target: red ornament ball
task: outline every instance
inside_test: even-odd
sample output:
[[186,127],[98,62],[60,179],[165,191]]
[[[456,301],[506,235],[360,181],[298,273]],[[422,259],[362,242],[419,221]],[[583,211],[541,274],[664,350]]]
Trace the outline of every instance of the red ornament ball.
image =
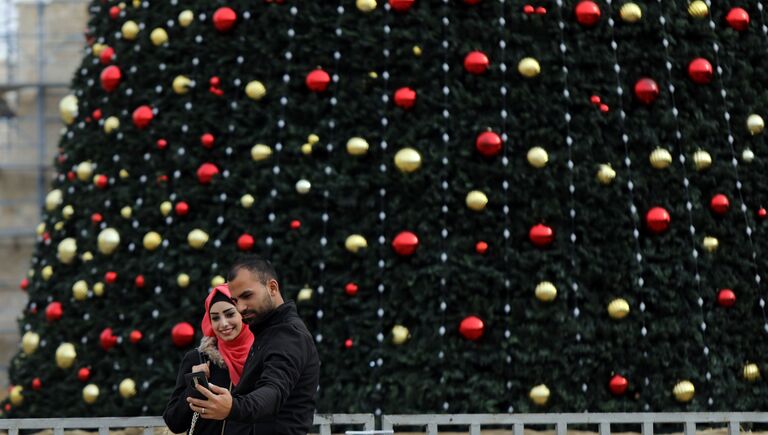
[[535,246],[540,247],[545,247],[552,244],[554,237],[554,232],[552,228],[541,223],[532,227],[529,232],[529,239]]
[[394,11],[401,12],[405,12],[411,8],[415,2],[415,0],[389,0],[389,4]]
[[476,252],[481,255],[486,253],[488,249],[488,244],[484,241],[480,241],[476,243],[475,248]]
[[599,105],[599,110],[604,113],[607,113],[610,109],[608,105],[603,103]]
[[112,6],[109,10],[109,15],[112,20],[113,18],[113,20],[118,18],[121,11],[121,9],[117,6]]
[[327,89],[330,83],[331,79],[329,74],[321,68],[317,68],[309,73],[306,77],[305,81],[306,85],[310,91],[318,93],[323,92]]
[[152,109],[148,105],[143,105],[134,110],[132,117],[133,122],[135,126],[139,129],[143,129],[147,127],[151,122],[154,116]]
[[145,279],[143,275],[139,275],[135,277],[134,283],[137,288],[143,288],[145,285]]
[[143,337],[143,334],[138,330],[134,330],[129,334],[129,339],[131,343],[135,344],[141,341]]
[[167,148],[168,144],[168,142],[164,139],[159,139],[156,141],[156,145],[159,150],[163,150]]
[[180,201],[182,202],[177,203],[175,207],[175,211],[178,216],[185,216],[188,214],[189,210],[189,204],[184,201]]
[[219,170],[214,164],[210,163],[203,163],[198,169],[196,174],[200,184],[209,184],[213,179],[213,177],[219,174]]
[[597,105],[601,104],[601,97],[597,95],[592,95],[590,98],[590,102],[595,105]]
[[359,288],[357,284],[352,282],[346,284],[345,289],[345,293],[349,296],[355,296],[358,292]]
[[689,63],[688,72],[689,76],[694,83],[699,84],[707,84],[711,82],[714,74],[712,65],[706,58],[696,58]]
[[493,157],[499,154],[502,148],[502,138],[496,133],[489,130],[478,135],[475,142],[476,148],[484,157]]
[[91,222],[94,224],[98,224],[102,222],[103,220],[103,216],[99,213],[93,213],[91,216]]
[[21,280],[20,285],[20,289],[25,290],[27,290],[29,286],[29,282],[28,278],[25,278]]
[[718,304],[722,307],[728,308],[733,306],[736,302],[736,295],[731,289],[725,288],[718,292],[717,300]]
[[647,212],[646,217],[646,225],[653,233],[660,234],[668,229],[671,221],[671,217],[667,210],[661,207],[653,207]]
[[301,222],[298,220],[292,220],[290,224],[291,229],[296,230],[300,228],[301,226]]
[[33,390],[40,390],[42,387],[42,383],[40,379],[38,378],[34,378],[31,384]]
[[473,51],[466,55],[464,62],[464,68],[469,72],[477,75],[485,73],[489,67],[489,60],[486,54],[480,51]]
[[215,12],[213,16],[213,22],[214,26],[219,32],[223,33],[228,31],[232,29],[236,23],[237,19],[237,15],[235,11],[228,7],[219,7]]
[[542,6],[539,6],[535,8],[535,13],[538,15],[545,15],[547,14],[547,10],[546,8]]
[[757,212],[758,217],[762,219],[764,219],[768,216],[768,212],[764,207],[760,207]]
[[609,388],[612,394],[616,396],[621,396],[627,391],[628,387],[628,380],[624,377],[620,375],[616,374],[611,379],[609,383]]
[[220,78],[217,76],[212,76],[209,80],[210,87],[211,86],[217,88],[220,86],[221,82]]
[[535,7],[529,4],[525,4],[523,8],[523,12],[528,15],[534,14],[535,12]]
[[106,175],[100,174],[101,175],[97,175],[95,182],[96,186],[101,189],[105,189],[108,185],[108,178]]
[[710,204],[710,209],[715,213],[719,215],[723,215],[729,210],[730,204],[729,200],[727,196],[723,194],[717,194],[712,197]]
[[737,31],[743,31],[747,29],[750,22],[750,18],[748,12],[744,9],[740,7],[733,7],[728,13],[726,17],[726,21],[730,27]]
[[599,6],[594,2],[590,0],[583,0],[576,5],[575,14],[577,22],[583,26],[587,27],[591,27],[595,25],[599,22],[601,14]]
[[52,322],[57,321],[61,319],[63,315],[63,309],[61,303],[54,301],[47,305],[45,312],[46,317],[47,321]]
[[192,343],[194,339],[195,333],[194,327],[190,324],[186,322],[180,322],[175,325],[172,329],[171,334],[172,341],[175,346],[179,348],[183,348],[188,346]]
[[346,340],[345,341],[345,347],[348,349],[352,348],[354,343],[353,344],[353,340],[350,338]]
[[107,65],[113,61],[115,53],[114,49],[112,47],[106,46],[102,51],[99,56],[99,59],[102,64]]
[[462,320],[459,327],[459,331],[462,336],[468,340],[475,341],[481,338],[484,333],[484,323],[479,317],[475,316],[468,316]]
[[394,95],[394,100],[396,105],[401,108],[405,109],[409,109],[414,106],[416,101],[417,95],[416,91],[409,87],[402,87],[397,90]]
[[244,251],[250,251],[253,247],[255,243],[254,237],[247,233],[240,236],[237,241],[237,246],[239,250]]
[[90,378],[91,374],[91,370],[88,368],[84,367],[79,370],[77,375],[78,379],[82,382],[87,382]]
[[119,85],[121,81],[122,75],[120,67],[113,65],[107,67],[101,72],[100,77],[100,82],[102,87],[105,91],[110,92],[114,91]]
[[644,77],[639,79],[636,83],[634,88],[634,92],[637,99],[648,106],[658,98],[660,91],[658,84],[651,78]]
[[201,136],[200,141],[201,145],[205,148],[210,149],[214,146],[215,142],[215,138],[213,134],[209,133],[206,133]]
[[409,231],[403,231],[398,234],[394,239],[392,243],[392,247],[397,254],[401,256],[409,256],[413,254],[417,249],[419,245],[419,241],[417,235]]
[[105,282],[108,284],[114,284],[118,278],[118,274],[113,271],[109,271],[105,273]]
[[100,334],[99,339],[100,345],[105,351],[109,351],[112,348],[117,344],[117,337],[113,333],[112,328],[105,328]]
[[101,109],[95,109],[92,113],[92,118],[97,121],[101,119],[103,115]]

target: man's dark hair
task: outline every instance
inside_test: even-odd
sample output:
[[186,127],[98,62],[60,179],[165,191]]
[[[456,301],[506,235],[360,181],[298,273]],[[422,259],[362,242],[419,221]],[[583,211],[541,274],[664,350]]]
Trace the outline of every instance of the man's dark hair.
[[265,285],[271,279],[278,280],[277,272],[273,266],[269,261],[257,255],[247,255],[238,258],[233,264],[230,269],[227,276],[227,281],[230,282],[235,279],[236,275],[241,269],[245,269],[257,276],[260,281]]

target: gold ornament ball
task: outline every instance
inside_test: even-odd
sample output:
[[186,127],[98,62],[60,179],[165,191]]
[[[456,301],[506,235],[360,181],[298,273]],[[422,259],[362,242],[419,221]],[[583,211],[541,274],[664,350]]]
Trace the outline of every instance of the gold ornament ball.
[[407,341],[410,336],[409,330],[405,326],[399,325],[395,325],[392,329],[392,336],[393,336],[392,340],[393,344],[398,345],[402,345]]
[[23,335],[22,340],[22,349],[24,353],[28,355],[32,355],[37,349],[39,345],[40,340],[40,336],[36,333],[31,331],[28,331]]
[[72,343],[62,343],[57,349],[55,355],[56,364],[59,368],[66,369],[70,368],[74,363],[77,356],[75,348]]
[[747,148],[742,153],[742,161],[746,163],[752,163],[752,160],[753,162],[755,156],[753,151],[751,149]]
[[104,294],[105,287],[104,283],[100,282],[98,282],[94,284],[93,289],[94,295],[98,297],[102,297]]
[[66,221],[74,215],[75,211],[72,205],[66,205],[62,210],[62,216]]
[[423,51],[421,47],[417,45],[414,45],[412,49],[414,55],[417,56],[417,57],[422,55]]
[[94,384],[89,384],[83,388],[82,393],[83,400],[88,404],[94,404],[98,400],[99,394],[99,387]]
[[365,139],[358,137],[353,137],[348,140],[346,144],[346,148],[348,153],[354,156],[359,156],[364,155],[368,152],[369,148],[369,144]]
[[59,207],[63,202],[63,196],[62,191],[58,189],[54,189],[47,194],[45,200],[45,206],[47,211],[52,211]]
[[88,286],[87,282],[83,280],[79,280],[73,285],[72,290],[73,296],[76,300],[81,301],[86,300],[88,295]]
[[57,248],[59,261],[65,264],[71,264],[74,260],[76,256],[77,252],[77,244],[74,238],[68,237],[70,238],[66,238],[60,242]]
[[755,382],[761,378],[760,370],[757,364],[749,363],[743,366],[743,376],[746,381],[751,382]]
[[119,177],[122,179],[127,179],[129,176],[129,174],[127,170],[123,169],[122,168],[119,172]]
[[762,133],[765,126],[763,118],[757,114],[751,114],[747,120],[747,126],[748,130],[752,135],[756,135]]
[[43,268],[41,272],[42,278],[46,281],[50,280],[50,279],[53,275],[54,271],[52,266],[48,265]]
[[103,51],[107,46],[104,44],[98,43],[94,43],[92,47],[92,52],[94,56],[98,57]]
[[205,245],[209,239],[209,235],[205,232],[200,229],[193,229],[188,235],[187,240],[189,245],[193,248],[198,250],[203,249]]
[[371,12],[376,9],[377,5],[377,4],[376,0],[356,0],[356,6],[359,11],[367,13]]
[[136,389],[136,385],[134,381],[130,378],[125,378],[119,385],[119,392],[122,397],[126,399],[132,398],[137,393]]
[[301,146],[301,150],[302,154],[307,155],[307,156],[312,154],[313,149],[312,144],[308,143],[306,143]]
[[226,279],[222,276],[218,275],[214,277],[213,277],[211,281],[211,285],[212,287],[216,287],[225,283],[226,283]]
[[262,161],[267,159],[273,154],[271,147],[264,144],[257,144],[252,147],[251,152],[251,156],[254,161]]
[[122,217],[126,219],[130,219],[132,215],[132,208],[129,206],[124,206],[123,208],[122,206],[120,213]]
[[114,253],[117,249],[120,243],[120,236],[118,232],[113,228],[106,228],[100,232],[97,241],[98,248],[101,253],[107,255]]
[[250,194],[246,194],[241,197],[240,201],[241,205],[245,208],[250,208],[254,205],[255,201],[255,198]]
[[628,302],[625,299],[619,298],[610,302],[607,308],[609,315],[612,319],[619,320],[624,318],[628,315],[630,311],[630,307]]
[[706,17],[709,13],[709,9],[707,5],[704,1],[700,0],[695,0],[689,4],[688,9],[688,13],[693,17],[698,19],[702,19]]
[[527,159],[529,164],[535,168],[539,169],[544,167],[548,162],[548,153],[541,147],[536,146],[530,149],[527,154]]
[[378,75],[376,71],[370,71],[368,74],[369,78],[373,79],[377,79],[378,77]]
[[311,300],[313,293],[313,289],[307,286],[306,286],[300,290],[296,299],[300,302],[305,302]]
[[89,251],[85,251],[81,256],[81,260],[84,262],[92,261],[93,259],[93,254]]
[[298,194],[306,194],[310,191],[311,187],[311,183],[307,180],[305,179],[301,179],[296,183],[295,188]]
[[143,238],[143,244],[144,248],[150,251],[154,251],[159,247],[162,242],[162,238],[159,233],[153,231],[149,231]]
[[718,249],[718,245],[719,247],[719,242],[717,238],[710,236],[706,236],[703,240],[702,245],[705,250],[711,253]]
[[601,164],[598,169],[596,177],[599,182],[604,185],[608,185],[612,183],[616,176],[615,170],[608,164]]
[[557,293],[557,289],[554,284],[548,281],[543,281],[538,284],[535,289],[535,295],[537,299],[543,302],[550,302],[556,299]]
[[176,94],[181,95],[188,93],[189,89],[192,84],[192,80],[187,77],[183,75],[179,75],[174,78],[172,84],[172,88]]
[[620,10],[620,16],[623,21],[629,23],[634,23],[638,21],[642,18],[642,12],[640,7],[635,3],[630,2],[623,5]]
[[349,252],[353,253],[357,253],[361,250],[367,248],[367,242],[365,238],[361,235],[357,234],[354,234],[347,237],[345,241],[345,247]]
[[535,59],[531,57],[526,57],[521,60],[518,65],[518,70],[521,75],[527,78],[532,78],[538,76],[541,70],[539,62]]
[[313,134],[308,135],[307,141],[311,144],[315,144],[315,143],[319,142],[320,139],[318,135],[313,133]]
[[699,150],[694,153],[693,157],[694,163],[696,170],[701,171],[707,169],[711,166],[712,162],[712,158],[710,154],[706,151],[702,150]]
[[88,182],[92,178],[93,172],[93,164],[89,161],[84,161],[77,165],[76,173],[79,180],[83,182]]
[[488,202],[487,196],[481,191],[476,190],[468,193],[465,200],[467,207],[474,211],[482,211],[486,206]]
[[695,392],[695,388],[693,384],[687,380],[679,382],[674,386],[673,393],[674,397],[680,402],[689,402],[694,396]]
[[120,122],[118,118],[114,116],[110,116],[105,120],[104,125],[104,129],[105,133],[109,134],[116,130],[120,127]]
[[248,97],[256,101],[260,100],[265,96],[267,92],[266,88],[262,82],[255,80],[251,81],[246,85],[245,92]]
[[55,223],[54,228],[55,231],[61,231],[63,228],[64,227],[64,223],[60,221]]
[[168,41],[168,35],[165,29],[161,28],[156,28],[150,33],[150,38],[152,42],[155,46],[160,46],[164,44]]
[[10,391],[9,395],[10,401],[12,405],[17,407],[23,405],[24,398],[22,393],[23,387],[19,385],[15,385]]
[[174,207],[170,201],[165,201],[160,204],[160,210],[162,215],[164,216],[168,216]]
[[395,154],[394,161],[396,166],[401,172],[408,173],[414,172],[420,168],[422,163],[422,159],[420,153],[412,148],[408,147],[400,150]]
[[193,22],[194,18],[194,13],[190,10],[183,10],[178,16],[178,21],[181,27],[187,27]]
[[121,32],[124,39],[131,41],[135,40],[138,34],[140,29],[136,22],[131,20],[127,20],[123,25],[121,29]]
[[550,390],[545,384],[541,384],[534,387],[530,390],[529,397],[533,403],[539,406],[542,406],[546,405],[550,397]]
[[38,236],[42,236],[45,233],[46,227],[45,223],[40,222],[36,228],[36,233]]
[[181,288],[186,288],[188,287],[190,283],[190,279],[189,275],[185,273],[182,273],[177,276],[177,285]]
[[72,95],[67,95],[60,100],[59,105],[59,111],[61,119],[67,124],[72,124],[78,115],[78,100],[76,96]]
[[670,166],[672,162],[672,157],[671,153],[667,150],[662,148],[657,148],[650,154],[650,161],[652,166],[657,169],[664,169]]

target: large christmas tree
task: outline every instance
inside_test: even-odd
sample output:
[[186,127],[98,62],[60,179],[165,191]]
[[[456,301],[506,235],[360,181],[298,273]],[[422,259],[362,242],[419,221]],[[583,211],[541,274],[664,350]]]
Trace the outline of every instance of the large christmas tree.
[[764,281],[768,168],[761,116],[768,106],[768,35],[762,2],[631,1],[394,0],[314,1],[94,0],[84,59],[61,110],[66,126],[30,272],[23,282],[30,301],[20,320],[23,347],[11,365],[13,388],[4,413],[16,417],[159,414],[165,405],[181,355],[198,342],[204,296],[240,252],[260,253],[276,264],[285,297],[294,299],[317,341],[323,363],[318,408],[320,412],[518,412],[767,409],[768,388],[763,380],[768,352]]

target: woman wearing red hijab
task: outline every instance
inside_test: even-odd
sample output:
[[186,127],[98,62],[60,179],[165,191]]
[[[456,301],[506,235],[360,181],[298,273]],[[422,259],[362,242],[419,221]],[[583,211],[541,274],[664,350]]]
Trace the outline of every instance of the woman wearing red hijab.
[[204,335],[198,348],[189,352],[184,356],[178,374],[176,386],[166,407],[163,417],[169,429],[176,434],[188,432],[194,419],[195,423],[193,435],[248,435],[251,431],[251,425],[242,423],[203,419],[197,419],[187,403],[186,398],[192,394],[199,394],[190,387],[184,375],[195,372],[204,372],[209,382],[219,386],[228,386],[230,390],[239,382],[242,370],[254,340],[251,330],[243,324],[242,318],[232,301],[228,286],[224,284],[216,287],[210,292],[205,301],[205,310],[201,327]]

